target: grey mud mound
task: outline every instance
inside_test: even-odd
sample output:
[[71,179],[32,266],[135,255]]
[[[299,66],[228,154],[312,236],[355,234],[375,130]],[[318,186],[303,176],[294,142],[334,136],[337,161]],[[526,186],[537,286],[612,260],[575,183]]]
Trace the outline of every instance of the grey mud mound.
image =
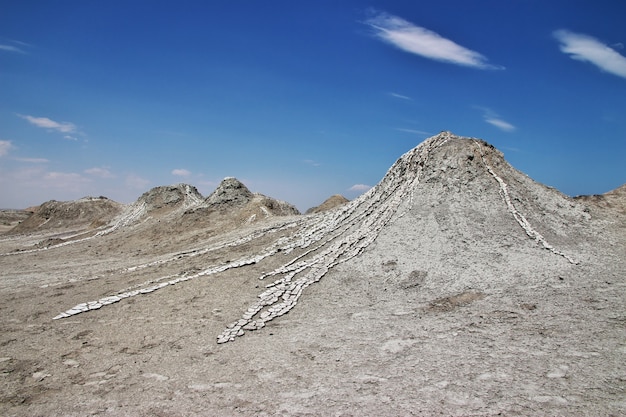
[[33,214],[33,212],[27,210],[5,209],[0,209],[0,234],[6,233],[14,228]]
[[[109,232],[75,244],[14,253],[27,236],[0,238],[0,311],[5,319],[0,326],[0,413],[4,415],[117,415],[364,416],[395,415],[617,416],[626,414],[626,277],[626,236],[622,218],[582,199],[573,199],[535,182],[509,165],[500,152],[485,142],[441,132],[399,158],[378,185],[359,198],[334,209],[305,216],[267,216],[248,222],[245,211],[256,197],[237,210],[215,210],[198,203],[159,218],[123,216],[113,221]],[[139,213],[141,205],[135,204],[124,213]]]
[[232,218],[236,218],[239,222],[252,223],[269,217],[278,216],[300,215],[299,211],[292,205],[286,202],[269,197],[259,193],[253,193],[241,182],[233,177],[227,177],[220,184],[215,191],[208,196],[205,201],[208,206],[209,210],[218,210],[222,212],[227,212]]
[[253,199],[248,205],[247,210],[260,210],[265,217],[274,216],[284,216],[299,215],[300,213],[296,207],[287,202],[269,197],[259,193],[255,193]]
[[626,183],[616,189],[608,192],[604,194],[587,196],[577,196],[575,200],[583,201],[589,205],[597,207],[611,215],[626,216]]
[[79,200],[62,202],[53,200],[44,203],[35,209],[34,213],[13,228],[9,233],[31,233],[46,230],[50,231],[56,229],[62,230],[73,229],[95,229],[110,222],[116,216],[122,211],[123,205],[105,197],[85,197]]
[[176,184],[178,185],[162,186],[156,187],[143,194],[137,201],[135,205],[144,205],[147,213],[153,214],[161,212],[168,212],[173,210],[182,206],[187,207],[200,203],[203,197],[194,186],[186,184]]
[[306,214],[318,213],[330,210],[347,203],[350,201],[342,195],[334,195],[326,199],[321,205],[310,208],[306,211]]
[[253,194],[245,185],[235,178],[231,177],[228,177],[224,179],[213,193],[207,197],[206,202],[210,205],[228,206],[229,207],[244,205],[251,201],[254,196]]

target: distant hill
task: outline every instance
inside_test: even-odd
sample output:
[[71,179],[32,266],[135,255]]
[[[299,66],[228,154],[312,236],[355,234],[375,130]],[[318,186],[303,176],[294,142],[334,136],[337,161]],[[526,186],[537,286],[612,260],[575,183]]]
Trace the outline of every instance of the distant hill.
[[16,227],[20,223],[25,220],[33,214],[32,210],[1,209],[0,209],[0,234],[7,232]]
[[179,184],[155,187],[142,194],[134,203],[126,205],[116,202],[105,197],[86,197],[78,200],[61,202],[52,200],[26,210],[3,210],[0,216],[0,232],[14,234],[55,231],[57,236],[38,242],[37,247],[48,248],[58,245],[64,245],[80,239],[93,238],[107,234],[127,230],[133,230],[140,240],[145,239],[145,244],[159,239],[166,234],[182,237],[186,235],[185,231],[195,228],[210,226],[212,235],[235,229],[243,225],[255,223],[272,217],[298,215],[299,211],[291,204],[257,193],[250,192],[246,186],[237,179],[229,177],[223,180],[214,192],[205,199],[194,186],[187,184]]
[[299,211],[292,205],[286,202],[269,197],[259,193],[253,193],[241,182],[235,178],[231,177],[226,177],[220,184],[205,200],[208,208],[223,211],[229,211],[248,223],[264,218],[273,216],[300,215]]
[[350,201],[342,195],[334,195],[325,200],[321,205],[310,208],[306,212],[306,214],[310,214],[322,212],[329,210],[342,205]]
[[203,204],[203,197],[194,186],[186,184],[176,184],[178,185],[161,186],[155,187],[140,196],[134,205],[143,205],[146,213],[155,216],[160,216],[165,215],[177,210],[184,210],[191,207]]
[[61,230],[92,230],[104,226],[123,211],[124,205],[116,202],[105,197],[85,197],[78,200],[61,202],[53,200],[46,202],[35,208],[33,213],[10,231],[10,233],[31,233],[37,231],[52,230],[56,229]]
[[616,189],[603,194],[595,195],[578,196],[574,199],[606,209],[611,210],[621,215],[626,215],[626,183]]

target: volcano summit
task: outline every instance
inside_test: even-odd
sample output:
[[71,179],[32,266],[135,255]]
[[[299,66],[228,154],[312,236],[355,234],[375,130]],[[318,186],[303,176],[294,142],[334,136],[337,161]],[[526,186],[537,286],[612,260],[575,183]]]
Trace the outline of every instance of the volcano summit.
[[[5,234],[0,241],[2,334],[2,413],[25,415],[435,415],[618,415],[626,413],[626,277],[626,235],[624,208],[618,198],[571,198],[538,183],[511,167],[500,152],[484,141],[441,132],[400,157],[377,185],[359,198],[327,210],[300,215],[289,204],[251,193],[235,178],[227,178],[208,199],[188,185],[156,188],[120,211],[105,225],[97,224],[64,235],[57,229]],[[55,237],[63,243],[41,246]]]

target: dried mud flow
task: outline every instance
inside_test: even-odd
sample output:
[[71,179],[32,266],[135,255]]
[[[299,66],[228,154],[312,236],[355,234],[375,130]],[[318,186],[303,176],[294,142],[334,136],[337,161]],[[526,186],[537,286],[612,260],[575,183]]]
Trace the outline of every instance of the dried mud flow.
[[33,214],[3,212],[5,225],[0,240],[0,416],[431,416],[626,416],[626,201],[623,187],[601,196],[571,198],[538,183],[511,167],[500,152],[484,141],[441,132],[399,158],[378,185],[353,202],[334,200],[303,216],[289,204],[250,192],[234,178],[227,178],[210,197],[203,198],[194,187],[183,184],[152,189],[128,207],[101,198],[43,205]]

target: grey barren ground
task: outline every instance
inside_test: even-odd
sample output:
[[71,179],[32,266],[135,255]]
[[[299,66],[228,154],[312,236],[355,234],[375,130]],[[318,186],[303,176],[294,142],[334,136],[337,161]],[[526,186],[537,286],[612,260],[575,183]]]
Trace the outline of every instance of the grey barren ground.
[[152,190],[102,224],[93,222],[79,230],[65,223],[8,232],[0,237],[0,308],[3,318],[0,335],[0,414],[5,415],[121,416],[256,415],[520,415],[614,416],[626,414],[626,230],[622,192],[575,200],[538,183],[512,168],[498,151],[485,142],[442,132],[399,158],[378,185],[357,200],[315,214],[296,215],[291,205],[251,193],[233,179],[227,179],[211,198],[203,199],[192,186],[181,185]]

